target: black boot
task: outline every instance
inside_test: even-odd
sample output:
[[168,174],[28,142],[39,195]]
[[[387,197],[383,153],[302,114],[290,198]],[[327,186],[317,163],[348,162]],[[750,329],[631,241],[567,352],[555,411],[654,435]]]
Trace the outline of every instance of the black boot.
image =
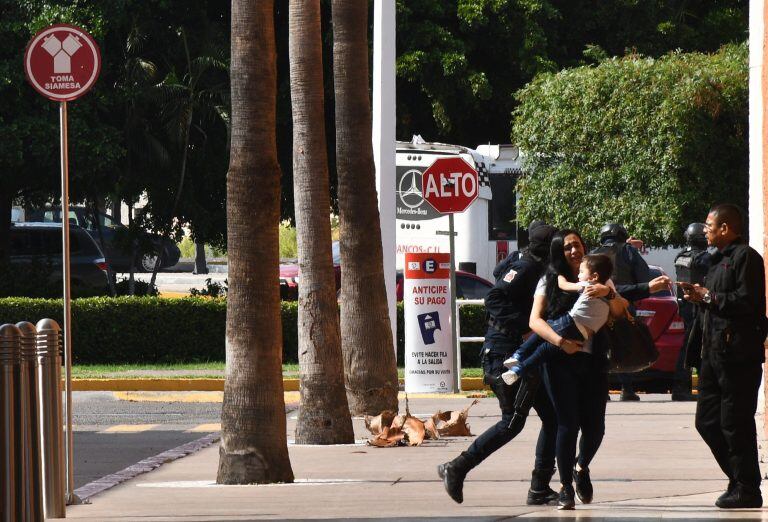
[[735,487],[736,487],[737,483],[734,479],[729,479],[729,482],[726,491],[718,497],[716,504],[721,501],[728,497],[732,494]]
[[560,491],[558,503],[558,510],[572,510],[575,508],[575,504],[574,489],[572,484],[563,484]]
[[443,481],[446,491],[453,500],[458,503],[463,503],[463,483],[467,473],[478,463],[476,458],[467,452],[462,452],[460,455],[451,461],[439,465],[437,469],[438,474]]
[[573,473],[573,477],[575,484],[575,491],[580,501],[584,504],[588,504],[592,502],[593,496],[593,488],[590,477],[589,469],[585,467],[579,470],[574,467]]
[[728,496],[718,498],[715,504],[718,508],[725,509],[762,508],[763,500],[759,488],[747,488],[737,483]]
[[555,504],[559,498],[558,493],[551,489],[549,485],[551,478],[555,472],[554,468],[537,468],[532,471],[531,485],[528,492],[527,505],[546,505]]

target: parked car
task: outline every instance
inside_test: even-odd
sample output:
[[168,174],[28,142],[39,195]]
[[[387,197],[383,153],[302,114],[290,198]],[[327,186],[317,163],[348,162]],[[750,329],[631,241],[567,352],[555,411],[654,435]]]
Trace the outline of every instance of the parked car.
[[[62,235],[61,224],[53,223],[27,223],[12,223],[10,230],[10,261],[12,266],[22,277],[27,277],[31,280],[20,282],[23,295],[38,296],[48,292],[51,296],[61,295],[62,275]],[[71,297],[79,297],[108,295],[108,267],[103,254],[96,243],[86,231],[78,226],[71,226],[70,231],[70,265]],[[38,286],[47,286],[46,291]]]
[[[457,284],[457,298],[464,299],[482,299],[494,285],[483,278],[471,273],[457,270],[456,274]],[[280,271],[281,299],[286,300],[296,300],[298,296],[298,285],[300,280],[299,267],[297,263],[280,263]],[[332,255],[336,279],[336,288],[338,293],[341,285],[341,275],[339,242],[335,240],[332,244]],[[398,302],[403,300],[403,271],[397,271],[396,280],[396,293]]]
[[[300,279],[299,266],[297,261],[293,262],[280,263],[279,268],[279,277],[281,297],[282,300],[298,300],[298,284]],[[337,293],[341,285],[341,270],[340,265],[341,261],[339,241],[332,241],[332,257],[335,274],[336,286]]]
[[[103,237],[104,251],[112,269],[118,272],[126,272],[130,270],[133,250],[127,239],[128,228],[117,220],[106,214],[99,212],[95,214],[84,206],[71,206],[69,213],[70,223],[80,226],[101,246]],[[161,252],[160,269],[176,265],[180,257],[180,250],[174,242],[159,235],[148,233],[142,234],[135,264],[135,269],[140,271],[153,272],[158,250]],[[35,210],[27,212],[27,221],[46,222],[61,222],[61,213],[59,207]],[[99,223],[101,227],[101,237],[99,233]]]
[[[684,341],[684,324],[679,312],[677,300],[674,289],[671,285],[668,290],[653,294],[648,298],[636,302],[636,317],[644,321],[649,328],[659,354],[657,361],[648,369],[634,375],[638,388],[642,388],[648,391],[665,392],[671,389],[677,360]],[[660,267],[650,266],[651,277],[655,278],[666,274]]]

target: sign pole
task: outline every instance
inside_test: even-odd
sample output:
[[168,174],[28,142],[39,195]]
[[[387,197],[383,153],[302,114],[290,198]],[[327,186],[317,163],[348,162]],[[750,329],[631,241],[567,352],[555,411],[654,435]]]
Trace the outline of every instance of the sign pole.
[[66,435],[64,443],[66,455],[66,504],[82,503],[74,492],[71,367],[72,363],[72,328],[70,278],[70,242],[69,207],[67,103],[79,98],[92,88],[99,75],[101,62],[100,51],[93,37],[78,27],[66,24],[57,24],[42,29],[28,42],[24,55],[24,70],[27,80],[36,91],[47,99],[60,103],[60,151],[61,185],[63,310],[63,329],[64,337],[63,356],[65,371],[64,389],[66,414],[65,422]]
[[72,356],[70,271],[70,238],[69,215],[68,152],[67,101],[61,101],[60,106],[60,138],[61,160],[61,179],[62,251],[64,312],[63,317],[64,343],[65,385],[66,435],[65,441],[67,480],[67,504],[71,505],[77,502],[74,492],[72,413],[71,366],[71,360]]
[[451,342],[456,355],[452,360],[452,370],[454,377],[454,381],[452,384],[454,394],[461,391],[461,385],[460,366],[458,363],[460,356],[459,352],[460,348],[458,341],[458,331],[456,301],[456,277],[455,254],[455,248],[454,213],[448,214],[449,222],[449,241],[450,263],[450,287],[451,325]]

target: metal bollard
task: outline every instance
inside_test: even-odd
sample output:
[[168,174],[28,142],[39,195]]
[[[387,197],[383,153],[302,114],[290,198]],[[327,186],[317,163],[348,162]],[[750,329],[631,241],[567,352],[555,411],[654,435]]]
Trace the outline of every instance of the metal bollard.
[[46,518],[64,518],[66,514],[65,493],[66,485],[62,405],[61,360],[62,337],[59,325],[51,319],[42,319],[37,324],[38,389],[39,397],[40,439],[42,458],[43,495],[44,513]]
[[20,496],[18,492],[17,474],[16,439],[18,422],[14,395],[16,390],[16,378],[20,361],[20,345],[21,333],[15,325],[5,324],[0,327],[0,496],[0,521],[5,522],[15,522],[20,519]]
[[16,324],[21,333],[19,374],[17,381],[17,417],[22,425],[17,430],[17,458],[19,463],[17,472],[19,493],[22,498],[22,512],[19,519],[28,522],[43,522],[43,508],[39,420],[37,364],[37,332],[35,326],[28,322],[20,322]]

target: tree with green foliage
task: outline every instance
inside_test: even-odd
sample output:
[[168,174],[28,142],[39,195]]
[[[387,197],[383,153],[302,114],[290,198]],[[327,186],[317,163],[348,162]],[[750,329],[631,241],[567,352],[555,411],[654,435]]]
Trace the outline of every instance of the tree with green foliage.
[[[4,43],[0,51],[0,192],[0,215],[8,219],[13,202],[20,199],[37,204],[60,197],[59,142],[59,126],[58,105],[42,97],[24,80],[23,57],[27,43],[35,33],[50,24],[64,22],[81,26],[100,40],[104,34],[106,23],[104,13],[95,5],[79,5],[76,1],[62,5],[32,0],[0,0],[0,37]],[[119,131],[104,119],[104,107],[110,103],[111,93],[101,80],[87,95],[69,104],[70,189],[73,201],[86,199],[108,188],[104,173],[116,168],[124,156],[124,149],[120,141]],[[9,254],[9,229],[3,225],[0,229],[0,264]]]
[[634,52],[656,57],[675,50],[713,52],[725,43],[739,43],[746,39],[748,23],[748,2],[744,0],[712,0],[705,2],[682,2],[678,0],[460,0],[453,2],[438,0],[398,0],[397,5],[397,127],[398,138],[407,139],[417,133],[428,139],[471,146],[489,141],[504,142],[509,137],[510,123],[509,115],[516,103],[512,94],[539,74],[596,62],[606,57],[619,56]]
[[554,225],[577,227],[588,240],[595,240],[604,222],[622,222],[630,232],[653,246],[682,242],[682,232],[688,223],[700,220],[714,202],[724,200],[746,205],[748,174],[748,53],[746,45],[728,45],[715,54],[675,53],[657,59],[634,56],[606,60],[596,66],[585,66],[542,75],[518,93],[512,138],[526,153],[526,174],[518,184],[521,197],[518,217],[523,222],[541,218]]

